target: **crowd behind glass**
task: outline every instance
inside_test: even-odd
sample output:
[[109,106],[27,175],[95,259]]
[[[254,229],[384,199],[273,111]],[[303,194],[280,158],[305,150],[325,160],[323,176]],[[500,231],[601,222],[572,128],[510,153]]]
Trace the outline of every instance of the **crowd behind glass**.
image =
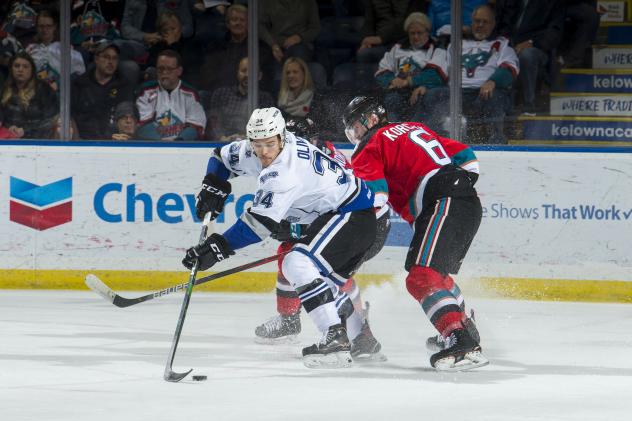
[[[248,113],[248,1],[168,0],[73,0],[71,28],[71,130],[73,140],[228,141],[244,137]],[[450,0],[262,0],[258,1],[259,73],[259,107],[278,106],[289,120],[313,119],[322,138],[345,141],[340,115],[350,99],[359,94],[377,95],[385,104],[391,121],[420,121],[447,136],[450,88]],[[595,0],[498,0],[494,2],[463,0],[461,74],[463,113],[466,126],[462,140],[471,143],[506,143],[506,122],[520,115],[547,114],[547,92],[560,67],[590,67],[590,48],[600,23]],[[68,2],[37,0],[12,0],[0,5],[0,139],[59,139],[59,96],[60,42],[59,5]]]

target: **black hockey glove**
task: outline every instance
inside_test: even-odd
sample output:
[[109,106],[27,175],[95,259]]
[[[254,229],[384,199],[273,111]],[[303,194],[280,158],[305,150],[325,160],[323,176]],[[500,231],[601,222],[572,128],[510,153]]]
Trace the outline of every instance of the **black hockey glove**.
[[203,243],[188,249],[182,263],[189,271],[194,265],[196,260],[199,260],[198,270],[203,271],[211,268],[214,264],[227,258],[231,255],[235,254],[224,237],[220,234],[214,233],[209,236]]
[[303,225],[299,224],[291,223],[286,220],[282,220],[279,225],[277,231],[271,233],[271,237],[276,240],[281,242],[290,241],[295,241],[305,237],[305,231],[308,225]]
[[213,220],[222,213],[225,201],[231,193],[232,189],[230,182],[223,180],[210,172],[204,178],[201,190],[197,197],[196,208],[196,215],[199,219],[203,219],[207,212],[211,212],[211,220]]

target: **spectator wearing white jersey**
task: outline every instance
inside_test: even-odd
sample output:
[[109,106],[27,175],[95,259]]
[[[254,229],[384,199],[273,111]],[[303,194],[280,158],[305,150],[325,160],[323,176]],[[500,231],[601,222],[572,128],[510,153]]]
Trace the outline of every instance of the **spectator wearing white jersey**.
[[140,127],[138,131],[139,138],[151,140],[192,140],[203,139],[203,135],[206,124],[206,117],[196,90],[185,82],[180,79],[183,69],[180,55],[172,50],[163,50],[158,56],[156,66],[158,80],[146,82],[142,87],[136,103],[140,116]]
[[416,107],[420,107],[424,103],[423,98],[427,90],[445,85],[447,78],[447,53],[445,49],[436,48],[435,44],[430,37],[431,22],[425,14],[418,12],[413,12],[407,17],[403,26],[408,36],[390,49],[381,60],[375,76],[377,82],[385,90],[384,97],[384,104],[392,121],[401,121],[410,118],[410,109],[409,104],[417,104]]
[[[462,110],[469,122],[477,121],[491,131],[481,143],[505,143],[503,132],[504,117],[511,106],[511,98],[510,89],[519,72],[518,57],[506,38],[495,35],[495,12],[489,5],[483,5],[476,8],[472,15],[472,36],[463,39],[461,60],[462,74]],[[449,114],[449,88],[440,88],[429,93],[427,101],[434,104],[429,124],[434,129],[441,132]],[[478,139],[466,139],[470,143],[476,143]]]

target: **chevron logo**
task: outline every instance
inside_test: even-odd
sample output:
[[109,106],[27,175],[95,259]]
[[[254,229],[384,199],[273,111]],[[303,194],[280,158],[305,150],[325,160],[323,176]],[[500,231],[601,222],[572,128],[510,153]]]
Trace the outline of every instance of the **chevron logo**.
[[56,181],[52,183],[40,186],[15,177],[10,177],[10,220],[19,224],[41,231],[72,221],[72,177]]

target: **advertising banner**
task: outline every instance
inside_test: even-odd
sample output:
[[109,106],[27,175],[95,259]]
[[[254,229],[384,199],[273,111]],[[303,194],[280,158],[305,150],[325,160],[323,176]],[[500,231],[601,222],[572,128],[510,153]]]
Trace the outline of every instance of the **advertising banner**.
[[[12,146],[2,145],[0,157],[0,274],[55,271],[96,271],[177,272],[182,279],[181,260],[186,249],[197,241],[201,226],[194,218],[195,198],[205,171],[210,149],[178,147]],[[481,166],[481,176],[477,185],[484,209],[483,221],[461,270],[467,276],[632,281],[632,256],[629,243],[632,232],[632,155],[624,153],[531,152],[477,151]],[[367,274],[400,274],[413,230],[395,215],[391,234],[383,251],[360,271]],[[216,232],[224,232],[251,203],[255,186],[255,179],[239,177],[232,180],[234,190],[223,213],[212,226]],[[269,239],[242,250],[222,264],[220,270],[274,254],[279,243]],[[264,267],[262,271],[275,271],[276,267]]]

